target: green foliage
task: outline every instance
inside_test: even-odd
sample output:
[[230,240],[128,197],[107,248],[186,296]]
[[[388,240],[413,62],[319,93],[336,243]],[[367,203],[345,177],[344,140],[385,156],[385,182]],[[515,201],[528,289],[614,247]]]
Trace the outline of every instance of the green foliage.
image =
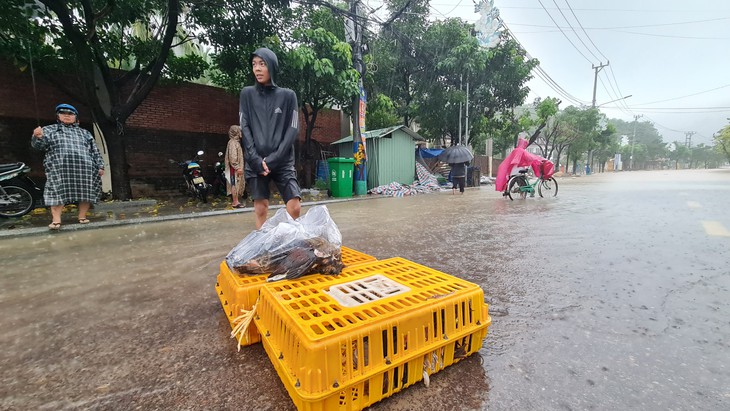
[[213,66],[209,74],[214,83],[232,92],[239,92],[243,85],[253,84],[250,63],[250,54],[260,47],[266,46],[277,52],[276,45],[279,40],[271,40],[276,36],[285,37],[290,33],[289,24],[292,14],[288,0],[206,0],[204,7],[198,4],[190,6],[190,19],[198,28],[200,42],[213,48],[211,58]]
[[666,145],[663,141],[662,137],[652,123],[647,121],[625,121],[618,119],[609,119],[607,122],[615,127],[617,136],[626,136],[628,144],[622,147],[621,151],[625,164],[628,164],[631,156],[631,146],[633,146],[633,161],[635,170],[643,168],[646,162],[666,159],[669,155]]
[[399,124],[400,119],[397,114],[395,106],[392,101],[387,95],[380,94],[372,98],[370,98],[367,104],[366,118],[366,122],[368,129],[379,129],[393,126]]
[[[116,199],[127,199],[131,196],[124,143],[123,127],[127,119],[147,96],[164,71],[183,80],[191,75],[198,75],[205,64],[201,61],[180,59],[175,66],[183,68],[181,72],[174,72],[173,66],[165,66],[175,42],[188,42],[191,37],[184,35],[195,29],[180,15],[187,4],[176,1],[150,0],[65,2],[49,0],[30,1],[22,0],[7,0],[0,11],[0,57],[8,59],[23,67],[33,59],[35,73],[57,85],[60,90],[88,106],[107,140],[110,159],[113,194]],[[131,69],[126,72],[112,69]]]
[[[449,139],[453,142],[459,141],[459,108],[461,103],[463,117],[466,112],[467,94],[466,86],[469,82],[469,143],[480,151],[486,139],[513,122],[505,119],[504,113],[523,102],[529,91],[525,86],[530,77],[530,71],[537,64],[537,60],[530,60],[516,42],[505,38],[499,46],[490,50],[481,48],[472,34],[473,26],[458,19],[449,19],[441,21],[427,21],[423,15],[410,14],[401,22],[397,21],[391,28],[384,30],[374,43],[369,63],[379,69],[366,78],[366,86],[372,99],[373,95],[387,95],[393,102],[402,124],[409,125],[416,120],[420,128],[419,133],[429,140],[441,145]],[[462,135],[467,134],[466,123],[462,121]],[[418,2],[417,6],[428,4]],[[395,10],[397,4],[391,3]]]
[[[314,27],[319,24],[330,27],[335,27],[337,22],[344,27],[344,23],[341,18],[333,15],[328,8],[313,8],[303,12],[299,17],[298,26],[293,29],[291,41],[292,47],[286,50],[283,59],[285,63],[283,67],[283,82],[297,93],[299,102],[303,109],[308,128],[307,139],[311,138],[311,132],[317,112],[325,107],[340,106],[345,107],[349,105],[354,97],[359,95],[358,79],[359,75],[352,65],[352,57],[350,45],[333,33],[322,27]],[[342,30],[337,32],[344,35]]]
[[175,83],[180,83],[192,79],[196,79],[204,75],[205,71],[209,68],[209,63],[206,61],[204,56],[197,54],[191,54],[180,56],[178,57],[172,53],[168,56],[163,73],[164,77]]
[[715,144],[715,150],[721,154],[730,162],[730,125],[728,125],[715,134],[713,140]]
[[[408,13],[404,13],[387,27],[383,28],[371,43],[371,50],[369,60],[372,65],[377,66],[377,72],[370,72],[364,80],[366,90],[371,98],[379,94],[384,94],[391,98],[396,107],[399,117],[403,119],[400,123],[410,126],[415,115],[416,103],[413,90],[415,74],[425,70],[424,64],[433,65],[436,61],[433,56],[427,55],[417,48],[427,26],[428,6],[428,0],[410,0]],[[390,0],[385,3],[391,13],[397,12],[409,0]]]

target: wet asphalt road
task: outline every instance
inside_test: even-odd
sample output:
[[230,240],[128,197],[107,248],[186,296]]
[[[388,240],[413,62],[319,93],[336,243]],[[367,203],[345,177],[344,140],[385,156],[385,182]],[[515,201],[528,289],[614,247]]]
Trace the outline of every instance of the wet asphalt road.
[[[420,383],[370,408],[376,410],[617,410],[730,410],[730,308],[730,212],[730,170],[616,173],[560,180],[560,193],[556,199],[531,198],[510,202],[485,186],[453,197],[450,192],[404,198],[386,198],[327,205],[348,246],[381,259],[399,256],[482,285],[491,308],[492,326],[480,352],[431,377],[429,389]],[[0,239],[0,328],[0,409],[184,409],[291,410],[295,408],[260,344],[237,351],[213,287],[219,264],[229,250],[255,226],[249,213]]]

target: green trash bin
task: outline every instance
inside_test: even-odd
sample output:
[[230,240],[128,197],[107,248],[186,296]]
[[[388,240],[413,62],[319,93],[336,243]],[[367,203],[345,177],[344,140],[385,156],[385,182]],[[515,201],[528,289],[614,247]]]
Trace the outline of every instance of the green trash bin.
[[337,157],[328,159],[330,188],[332,197],[352,197],[353,193],[353,184],[354,158],[348,158]]

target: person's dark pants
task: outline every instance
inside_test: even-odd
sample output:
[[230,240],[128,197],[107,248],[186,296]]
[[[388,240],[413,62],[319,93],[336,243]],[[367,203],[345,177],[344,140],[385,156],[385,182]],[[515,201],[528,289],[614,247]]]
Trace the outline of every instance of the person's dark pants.
[[452,177],[452,185],[453,189],[456,189],[458,185],[458,187],[460,192],[463,193],[465,188],[465,183],[466,177],[464,176],[460,176],[462,177]]
[[270,199],[270,182],[274,182],[280,193],[285,204],[290,200],[294,198],[301,198],[301,190],[298,183],[296,171],[293,166],[282,170],[271,170],[270,174],[266,176],[258,175],[252,178],[246,178],[246,184],[252,199],[255,200]]

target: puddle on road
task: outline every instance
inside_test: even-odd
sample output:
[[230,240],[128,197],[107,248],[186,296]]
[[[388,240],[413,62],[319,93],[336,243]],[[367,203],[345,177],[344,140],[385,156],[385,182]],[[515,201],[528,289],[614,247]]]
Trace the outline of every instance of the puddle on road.
[[[727,299],[727,282],[717,275],[717,256],[724,254],[723,243],[697,243],[691,228],[654,218],[669,207],[667,199],[614,193],[610,187],[596,190],[561,185],[558,198],[508,201],[486,187],[454,196],[449,193],[329,204],[328,209],[342,233],[344,245],[382,259],[398,256],[481,285],[492,308],[492,324],[481,352],[433,376],[430,389],[417,384],[372,409],[449,409],[459,403],[463,409],[593,408],[599,405],[621,409],[642,403],[646,381],[659,380],[656,389],[687,406],[695,394],[682,393],[687,380],[707,379],[708,371],[720,380],[728,374],[723,370],[726,333],[713,327],[725,321],[721,303]],[[241,400],[235,393],[254,393],[247,404],[277,404],[288,410],[294,408],[261,348],[245,349],[238,355],[213,287],[221,259],[254,228],[253,213],[237,214],[0,240],[4,270],[0,282],[3,329],[13,330],[0,338],[5,349],[2,396],[8,399],[11,392],[30,408],[39,408],[61,398],[96,399],[96,387],[114,395],[145,387],[164,388],[169,395],[148,398],[130,394],[122,406],[179,407],[224,407],[222,398]],[[662,410],[672,405],[655,402],[646,406]],[[641,215],[640,200],[654,205]],[[618,200],[627,202],[622,208],[612,206]],[[54,387],[53,393],[43,390],[44,384]],[[103,408],[106,403],[86,403]],[[648,237],[636,235],[641,228]]]

